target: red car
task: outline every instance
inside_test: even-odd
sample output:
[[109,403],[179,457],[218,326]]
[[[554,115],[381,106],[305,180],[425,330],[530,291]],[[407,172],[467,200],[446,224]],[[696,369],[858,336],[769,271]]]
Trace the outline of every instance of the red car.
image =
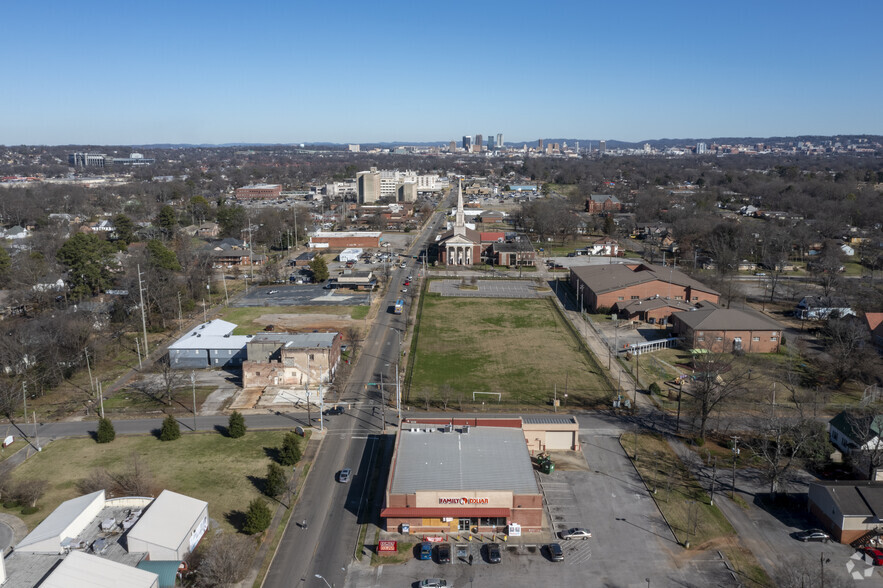
[[870,559],[871,563],[876,566],[883,565],[883,552],[879,549],[870,548],[866,548],[862,550],[866,557],[866,559]]
[[410,281],[408,280],[403,283],[403,286],[408,286],[410,285]]

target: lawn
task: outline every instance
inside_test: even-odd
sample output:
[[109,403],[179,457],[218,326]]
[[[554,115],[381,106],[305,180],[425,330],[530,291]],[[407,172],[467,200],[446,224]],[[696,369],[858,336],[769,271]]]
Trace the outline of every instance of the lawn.
[[255,334],[263,329],[264,325],[256,322],[261,316],[279,314],[295,315],[300,314],[315,314],[347,316],[353,319],[364,319],[371,307],[366,306],[332,306],[274,306],[252,307],[228,307],[219,314],[219,318],[238,325],[233,331],[233,335],[242,335]]
[[[634,464],[645,484],[653,493],[653,498],[679,542],[700,549],[719,549],[724,552],[743,580],[749,580],[748,586],[770,586],[771,582],[751,552],[740,543],[733,527],[719,509],[709,503],[709,496],[661,436],[626,433],[620,439],[621,445]],[[717,500],[727,500],[720,490],[716,496]]]
[[461,398],[469,409],[481,408],[483,399],[492,410],[497,401],[495,397],[478,395],[476,405],[471,405],[473,391],[502,393],[502,401],[511,410],[513,405],[528,405],[536,407],[550,407],[555,389],[560,399],[568,395],[566,402],[572,407],[587,407],[605,404],[611,398],[612,390],[600,367],[577,338],[549,299],[485,299],[447,298],[427,293],[423,298],[412,354],[413,365],[406,400],[413,406],[425,406],[424,389],[432,396],[436,405],[441,398],[439,388],[446,384],[452,388],[451,405],[458,406]]
[[167,489],[207,501],[210,516],[225,529],[232,529],[238,511],[244,511],[251,500],[261,495],[254,482],[263,479],[274,448],[281,445],[283,431],[249,431],[243,438],[233,439],[217,433],[185,434],[177,441],[163,442],[152,436],[122,436],[108,444],[97,444],[91,439],[68,439],[53,442],[14,470],[13,480],[34,479],[48,480],[45,495],[38,502],[39,512],[23,516],[18,508],[0,510],[19,517],[32,529],[62,502],[80,495],[77,484],[95,469],[104,468],[116,474],[127,471],[135,456],[146,467],[155,483],[156,491]]

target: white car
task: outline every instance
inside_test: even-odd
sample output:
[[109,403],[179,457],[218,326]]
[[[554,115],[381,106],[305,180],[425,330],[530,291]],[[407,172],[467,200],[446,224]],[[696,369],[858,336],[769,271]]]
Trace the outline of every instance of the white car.
[[560,537],[565,540],[578,539],[587,539],[592,537],[591,533],[588,529],[584,528],[573,528],[566,530],[559,533]]
[[422,588],[453,588],[453,586],[443,579],[433,578],[427,578],[420,582],[419,585]]

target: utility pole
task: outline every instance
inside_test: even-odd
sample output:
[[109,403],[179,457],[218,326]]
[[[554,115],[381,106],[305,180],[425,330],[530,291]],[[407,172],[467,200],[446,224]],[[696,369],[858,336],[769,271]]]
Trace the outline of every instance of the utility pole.
[[37,424],[36,413],[37,412],[33,411],[34,427],[34,434],[35,442],[37,449],[37,451],[41,451],[41,449],[39,441],[37,434]]
[[84,348],[84,353],[87,365],[88,374],[90,382],[90,391],[93,395],[95,391],[94,388],[94,383],[92,377],[91,369],[89,360],[88,351],[88,347]]
[[381,403],[382,426],[381,433],[385,432],[385,427],[386,423],[385,418],[385,399],[383,379],[383,375],[381,372],[380,377]]
[[196,410],[195,389],[195,372],[191,370],[190,380],[191,378],[193,401],[193,430],[196,431],[196,414],[197,414]]
[[25,382],[22,382],[23,404],[24,418],[25,424],[27,421],[27,415],[26,394],[26,387]]
[[554,412],[558,413],[557,412],[558,401],[557,398],[557,384],[553,384],[553,406]]
[[309,377],[310,365],[309,354],[308,357],[308,361],[307,378],[305,384],[305,389],[307,401],[308,419],[308,426],[312,426],[311,413],[311,407],[309,395]]
[[139,369],[143,368],[140,348],[140,344],[138,338],[135,339],[136,345],[136,352],[138,356],[139,362]]
[[136,265],[138,274],[139,294],[142,313],[142,324],[145,347],[144,354],[146,359],[149,353],[149,347],[147,338],[146,323],[146,308],[144,304],[144,300],[141,276],[140,265]]
[[400,386],[399,369],[399,365],[397,361],[396,368],[396,398],[398,424],[401,422],[401,393]]
[[100,414],[102,419],[105,417],[103,405],[103,385],[100,381],[98,384],[99,395],[100,405]]
[[712,480],[711,487],[710,504],[713,505],[714,503],[715,481],[716,479],[716,465],[717,457],[715,456],[713,464]]
[[736,464],[736,460],[739,453],[738,444],[739,436],[731,436],[734,442],[733,451],[732,479],[732,491],[731,498],[735,500],[735,482]]
[[229,302],[228,293],[226,286],[226,275],[222,275],[223,279],[222,280],[224,289],[225,301],[225,306],[229,306]]
[[179,327],[182,322],[182,310],[181,299],[181,295],[180,290],[177,294],[178,303],[179,317]]

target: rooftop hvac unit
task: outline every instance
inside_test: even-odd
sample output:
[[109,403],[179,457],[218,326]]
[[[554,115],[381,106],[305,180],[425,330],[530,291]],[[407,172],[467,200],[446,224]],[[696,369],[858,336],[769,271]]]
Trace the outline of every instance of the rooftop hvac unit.
[[467,424],[463,425],[462,432],[464,434],[468,434],[469,432],[469,426],[470,425]]
[[449,433],[453,431],[453,425],[451,424],[446,424],[444,428],[444,432]]

